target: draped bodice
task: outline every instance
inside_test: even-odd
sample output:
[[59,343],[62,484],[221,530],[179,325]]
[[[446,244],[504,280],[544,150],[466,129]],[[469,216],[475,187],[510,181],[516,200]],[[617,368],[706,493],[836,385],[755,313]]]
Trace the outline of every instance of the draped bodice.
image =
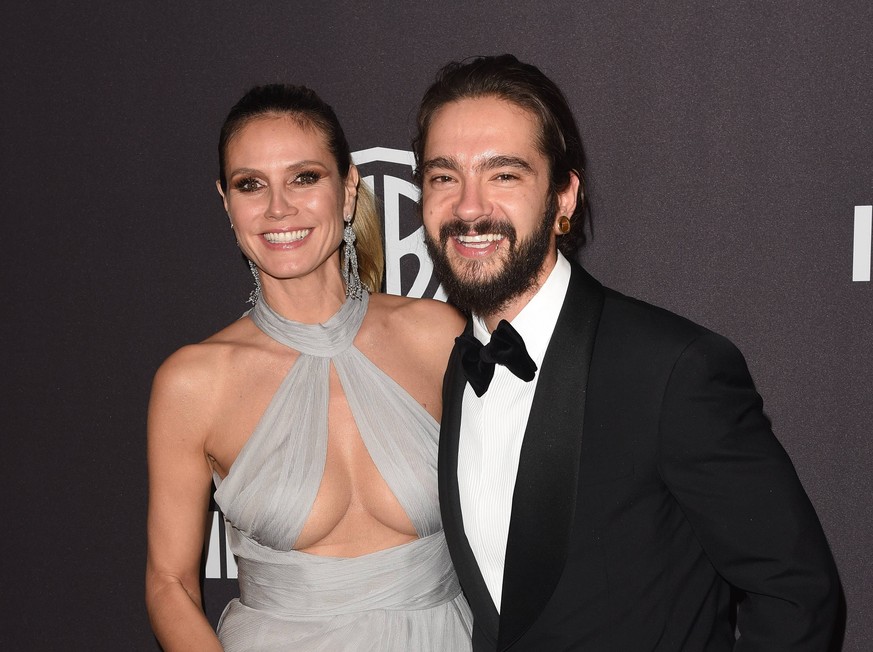
[[354,340],[365,317],[369,299],[366,293],[361,300],[347,300],[336,314],[322,324],[305,324],[282,318],[261,299],[250,313],[251,320],[267,335],[300,353],[276,392],[257,425],[223,480],[216,475],[215,499],[236,533],[275,551],[292,551],[313,505],[325,467],[328,433],[329,372],[333,364],[361,437],[375,465],[422,538],[441,530],[436,479],[438,424],[418,402],[355,347]]
[[[438,424],[421,405],[353,345],[366,314],[369,299],[366,293],[362,300],[347,300],[336,314],[323,324],[302,324],[282,318],[261,299],[249,316],[265,334],[300,353],[223,480],[215,474],[215,498],[229,524],[228,541],[238,560],[240,598],[228,603],[217,632],[227,652],[261,652],[291,649],[312,652],[385,652],[469,650],[472,618],[453,569],[440,522],[437,483]],[[405,544],[353,558],[317,556],[293,549],[311,510],[324,472],[328,440],[330,368],[334,368],[362,440],[374,464],[414,526],[419,538]]]

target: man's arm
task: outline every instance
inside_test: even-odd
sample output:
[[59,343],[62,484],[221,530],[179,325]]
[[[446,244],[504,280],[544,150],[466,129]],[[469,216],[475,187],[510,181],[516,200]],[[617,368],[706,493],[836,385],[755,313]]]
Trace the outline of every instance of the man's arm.
[[788,457],[773,434],[742,355],[728,340],[709,332],[691,343],[677,360],[665,393],[661,412],[659,470],[686,515],[706,553],[720,575],[747,595],[739,606],[737,651],[774,651],[783,650],[819,652],[826,650],[833,634],[840,591],[836,569],[821,526]]

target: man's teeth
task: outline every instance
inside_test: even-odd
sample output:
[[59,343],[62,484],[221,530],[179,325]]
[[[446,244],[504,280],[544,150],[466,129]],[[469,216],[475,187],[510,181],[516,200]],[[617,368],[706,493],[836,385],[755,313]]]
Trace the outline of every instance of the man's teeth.
[[505,236],[498,234],[477,234],[475,235],[463,235],[457,236],[457,240],[464,245],[470,247],[482,248],[486,247],[493,242],[499,242],[503,240]]
[[274,244],[288,243],[303,239],[311,232],[311,229],[301,229],[301,230],[282,232],[273,232],[265,233],[264,236],[267,241]]

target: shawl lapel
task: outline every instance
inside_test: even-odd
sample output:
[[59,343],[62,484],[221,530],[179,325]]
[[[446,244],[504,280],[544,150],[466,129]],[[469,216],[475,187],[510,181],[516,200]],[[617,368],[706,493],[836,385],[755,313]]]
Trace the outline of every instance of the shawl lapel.
[[[565,300],[544,358],[524,437],[513,499],[505,564],[498,644],[498,650],[504,650],[524,634],[541,612],[553,593],[565,565],[575,510],[580,468],[582,430],[588,373],[604,295],[602,286],[578,265],[571,262],[572,272]],[[450,468],[457,469],[457,426],[455,426],[454,463]],[[457,483],[453,493],[457,496]]]
[[[466,383],[456,347],[450,357],[443,383],[443,404],[439,448],[438,472],[439,498],[444,531],[453,563],[466,597],[474,614],[476,626],[482,629],[493,642],[497,640],[499,616],[483,578],[465,533],[462,518],[457,474],[458,452],[462,401]],[[472,322],[468,321],[465,333],[472,333]]]

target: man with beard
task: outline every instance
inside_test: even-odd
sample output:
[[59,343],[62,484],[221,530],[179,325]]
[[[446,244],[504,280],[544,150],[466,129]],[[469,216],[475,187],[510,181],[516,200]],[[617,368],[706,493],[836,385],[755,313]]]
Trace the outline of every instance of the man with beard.
[[537,69],[506,54],[447,65],[423,97],[414,147],[427,247],[450,299],[471,316],[465,333],[458,339],[445,376],[439,466],[441,504],[445,531],[455,566],[474,614],[474,650],[691,650],[826,650],[832,635],[840,592],[835,567],[819,522],[787,456],[773,435],[741,354],[725,339],[678,316],[604,288],[573,260],[584,239],[583,149],[571,111],[558,87]]

